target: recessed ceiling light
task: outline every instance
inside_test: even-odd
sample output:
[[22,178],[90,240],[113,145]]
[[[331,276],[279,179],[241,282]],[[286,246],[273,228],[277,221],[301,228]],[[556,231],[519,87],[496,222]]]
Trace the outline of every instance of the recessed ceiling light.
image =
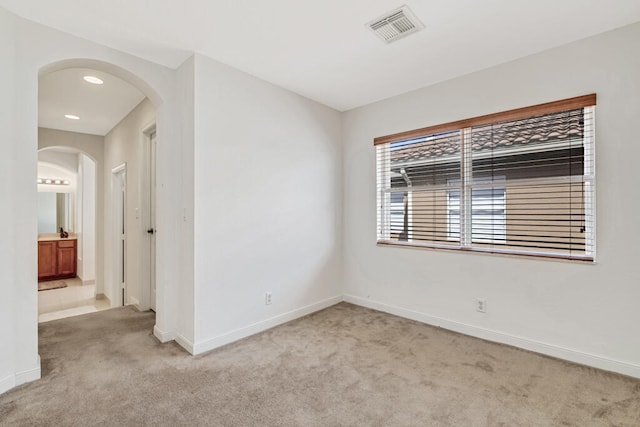
[[46,179],[45,182],[47,184],[52,184],[52,180],[50,179]]
[[104,83],[103,80],[97,77],[88,75],[86,76],[83,77],[83,78],[86,82],[91,83],[97,85],[101,85]]
[[80,118],[79,116],[68,114],[67,115],[66,113],[65,118],[73,120],[79,120]]

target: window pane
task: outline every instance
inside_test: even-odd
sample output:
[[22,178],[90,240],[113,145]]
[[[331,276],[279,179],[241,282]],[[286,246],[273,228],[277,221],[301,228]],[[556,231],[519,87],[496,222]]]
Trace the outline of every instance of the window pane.
[[405,193],[390,193],[390,230],[392,238],[398,239],[404,231],[405,213],[405,206],[404,202],[406,195]]
[[492,124],[472,128],[472,145],[473,179],[486,179],[497,175],[506,177],[507,180],[532,178],[545,178],[584,175],[584,153],[583,140],[585,131],[583,109],[519,120]]
[[[449,231],[449,221],[447,195],[450,180],[460,180],[460,159],[461,145],[460,132],[457,131],[389,144],[388,166],[389,175],[387,187],[381,185],[379,172],[379,182],[380,200],[383,201],[387,193],[388,232],[385,237],[390,240],[450,245],[456,243],[459,239],[451,238]],[[378,164],[380,168],[382,154],[378,149]],[[385,236],[384,230],[379,235]],[[385,216],[383,211],[380,217]]]
[[[505,239],[506,220],[505,199],[505,187],[500,188],[478,189],[472,189],[471,229],[472,231],[472,242],[476,243],[503,243]],[[460,190],[450,190],[448,194],[449,212],[449,236],[453,238],[459,238],[460,232]]]
[[505,191],[504,186],[499,188],[477,189],[472,189],[472,243],[504,243],[506,236],[506,220]]
[[451,218],[448,212],[447,189],[443,189],[430,191],[426,190],[413,192],[411,205],[412,223],[410,231],[412,237],[409,241],[424,242],[441,245],[450,245],[459,243],[459,235],[453,235],[450,231],[451,227],[455,227],[455,224],[451,224]]
[[[585,131],[585,114],[582,108],[530,118],[475,127],[471,130],[473,185],[496,181],[496,176],[507,182],[504,188],[499,189],[500,194],[485,194],[478,196],[474,188],[473,203],[474,216],[473,243],[498,245],[505,249],[526,250],[548,253],[572,253],[585,254],[586,215],[583,191],[583,179],[585,172]],[[494,185],[481,191],[489,192],[497,190]]]
[[442,185],[453,179],[460,179],[460,133],[457,131],[391,144],[391,183],[392,188]]

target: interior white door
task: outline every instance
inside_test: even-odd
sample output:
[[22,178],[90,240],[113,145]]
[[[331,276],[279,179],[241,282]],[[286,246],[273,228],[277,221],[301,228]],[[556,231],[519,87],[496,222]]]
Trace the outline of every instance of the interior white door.
[[155,311],[156,309],[156,133],[154,130],[149,137],[149,170],[150,174],[149,179],[150,186],[149,191],[149,202],[150,200],[149,212],[150,216],[149,221],[151,233],[150,232],[149,246],[150,260],[149,264],[150,294],[150,308]]

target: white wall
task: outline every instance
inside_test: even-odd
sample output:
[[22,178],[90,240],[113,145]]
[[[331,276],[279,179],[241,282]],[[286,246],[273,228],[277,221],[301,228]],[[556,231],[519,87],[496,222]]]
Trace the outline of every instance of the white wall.
[[78,160],[79,160],[77,201],[78,207],[78,228],[76,232],[78,239],[78,276],[84,284],[96,283],[96,218],[97,212],[96,208],[97,198],[96,191],[97,187],[96,174],[96,163],[87,156],[83,154],[78,154]]
[[[4,198],[3,207],[0,211],[0,224],[6,224],[4,238],[0,240],[0,300],[0,342],[4,343],[0,348],[0,393],[14,387],[16,383],[17,366],[15,362],[16,352],[14,351],[16,327],[16,321],[15,310],[19,310],[15,301],[15,284],[16,272],[14,268],[14,259],[16,255],[13,249],[14,242],[20,235],[14,227],[14,210],[5,208],[15,201],[13,194],[14,178],[13,174],[15,165],[14,160],[17,141],[12,124],[14,120],[14,98],[15,70],[6,59],[15,57],[14,42],[14,24],[13,17],[0,7],[0,56],[2,63],[0,70],[0,100],[0,151],[5,154],[0,157],[0,197]],[[31,189],[35,192],[36,185],[32,184]]]
[[[74,149],[68,151],[78,151],[86,153],[100,164],[102,163],[104,155],[104,137],[98,135],[94,135],[44,128],[38,128],[38,149],[43,151],[38,152],[38,159],[45,160],[51,156],[55,157],[60,155],[77,156],[73,154],[62,153],[49,150],[43,150],[41,149],[60,147],[68,149],[69,148]],[[77,169],[78,162],[77,158],[70,164],[66,166],[70,169],[73,168],[73,170]]]
[[[51,149],[58,147],[75,150],[81,153],[86,153],[91,159],[83,155],[74,163],[80,163],[78,170],[84,170],[85,164],[95,161],[95,165],[91,166],[86,177],[80,178],[81,174],[77,175],[78,181],[87,181],[84,186],[78,183],[77,200],[79,214],[77,224],[77,231],[79,240],[78,257],[78,274],[81,279],[88,282],[95,280],[97,294],[104,294],[104,286],[103,273],[104,269],[103,254],[103,239],[104,234],[102,213],[103,209],[103,198],[98,197],[93,205],[90,200],[92,189],[85,186],[93,187],[93,198],[96,194],[104,194],[103,172],[105,168],[104,163],[104,137],[101,136],[43,128],[38,128],[38,139],[39,157],[47,156]],[[91,210],[93,210],[94,224],[90,224],[91,220]],[[91,254],[93,250],[93,268],[91,264]],[[87,268],[85,268],[85,259],[88,255]],[[86,190],[88,198],[83,197]],[[86,220],[87,224],[80,223]],[[86,215],[82,210],[87,210]]]
[[183,172],[180,183],[183,198],[185,202],[183,212],[183,237],[189,243],[183,248],[178,262],[183,266],[180,279],[181,309],[179,343],[192,351],[190,344],[194,342],[194,312],[195,308],[194,293],[194,224],[193,220],[194,198],[194,179],[195,97],[195,57],[192,56],[177,69],[176,76],[176,103],[181,106],[176,117],[182,125],[180,129],[180,136],[182,143],[182,155],[180,159]]
[[41,162],[50,163],[56,165],[74,173],[76,173],[78,169],[78,159],[76,153],[59,151],[57,150],[42,150],[38,152],[38,161]]
[[[155,121],[155,110],[151,102],[146,98],[137,106],[105,136],[104,155],[105,163],[104,182],[111,183],[112,179],[112,169],[126,163],[126,210],[125,215],[126,237],[126,262],[125,275],[127,304],[137,305],[141,302],[140,270],[142,266],[139,261],[143,246],[147,240],[146,231],[147,224],[143,221],[141,214],[143,210],[142,191],[145,156],[143,129]],[[113,258],[114,252],[114,239],[108,238],[105,241],[105,292],[113,304],[120,301],[119,280],[115,271],[116,262]],[[116,236],[117,232],[113,228],[114,189],[108,184],[105,191],[103,205],[105,209],[103,213],[105,232],[105,236]]]
[[[341,223],[342,211],[341,124],[338,112],[197,54],[195,60],[195,244],[195,333],[194,352],[199,353],[339,300],[341,296]],[[265,306],[265,292],[272,292],[273,305]]]
[[[3,70],[13,67],[13,78],[7,90],[2,92],[14,98],[11,102],[11,113],[3,118],[1,127],[13,127],[12,138],[7,139],[10,143],[8,160],[12,163],[9,169],[13,186],[1,195],[12,208],[12,218],[7,227],[13,240],[10,246],[12,257],[11,276],[4,282],[13,287],[11,302],[13,322],[8,324],[2,323],[0,329],[12,328],[13,344],[8,346],[13,353],[12,369],[16,385],[39,378],[40,374],[40,364],[37,344],[37,245],[35,244],[37,237],[37,191],[32,179],[37,173],[37,77],[30,75],[24,67],[17,66],[18,60],[23,58],[21,40],[21,30],[20,21],[8,16],[8,25],[13,31],[8,36],[14,43],[14,54],[0,58]],[[26,106],[31,99],[35,108],[33,112]]]
[[[344,115],[345,255],[345,279],[347,300],[490,339],[509,343],[564,358],[640,377],[640,346],[637,339],[637,327],[640,323],[640,268],[637,239],[640,234],[640,224],[637,219],[640,208],[636,159],[640,156],[636,125],[640,112],[640,24],[628,27],[350,111]],[[428,250],[376,247],[376,210],[374,137],[427,126],[594,92],[599,96],[596,111],[597,220],[597,263],[593,264]],[[487,314],[475,312],[476,297],[487,298]]]

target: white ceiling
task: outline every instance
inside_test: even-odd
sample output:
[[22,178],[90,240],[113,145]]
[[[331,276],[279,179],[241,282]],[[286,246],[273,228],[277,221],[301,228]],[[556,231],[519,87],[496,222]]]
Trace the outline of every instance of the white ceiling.
[[[98,135],[105,135],[144,99],[144,95],[132,85],[112,75],[99,71],[81,68],[72,68],[45,74],[39,78],[38,103],[39,114],[38,125],[42,127]],[[101,85],[95,85],[84,81],[83,77],[89,75],[98,77],[105,82]],[[80,120],[71,120],[65,117],[66,113],[79,116]]]
[[[625,25],[640,21],[640,0],[351,0],[180,0],[114,0],[101,2],[81,0],[0,0],[0,5],[26,18],[174,68],[195,51],[340,110],[345,110],[495,65]],[[400,5],[405,1],[426,26],[424,30],[389,45],[382,43],[363,25]]]

